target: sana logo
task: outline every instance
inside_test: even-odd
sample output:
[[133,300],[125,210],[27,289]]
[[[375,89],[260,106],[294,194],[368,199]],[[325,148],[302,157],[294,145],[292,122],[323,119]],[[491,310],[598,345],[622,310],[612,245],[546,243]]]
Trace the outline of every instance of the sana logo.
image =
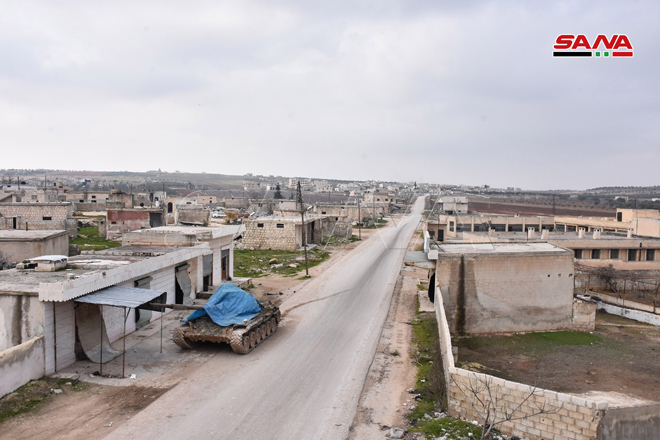
[[606,35],[598,35],[592,45],[586,36],[581,34],[577,35],[563,34],[558,36],[553,47],[553,57],[626,57],[628,58],[633,57],[633,47],[627,35],[623,34],[619,35],[615,34],[608,38]]

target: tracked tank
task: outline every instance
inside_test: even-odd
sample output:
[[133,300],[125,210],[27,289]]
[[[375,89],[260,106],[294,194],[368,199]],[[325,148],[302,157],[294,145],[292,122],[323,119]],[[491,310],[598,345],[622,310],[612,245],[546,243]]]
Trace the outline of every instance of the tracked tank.
[[193,348],[199,342],[229,343],[234,352],[241,354],[247,354],[255,348],[262,342],[276,332],[281,316],[280,309],[270,303],[260,304],[263,308],[259,314],[244,324],[235,324],[227,326],[217,325],[209,315],[198,317],[188,321],[173,330],[172,336],[173,340],[178,346],[188,349]]

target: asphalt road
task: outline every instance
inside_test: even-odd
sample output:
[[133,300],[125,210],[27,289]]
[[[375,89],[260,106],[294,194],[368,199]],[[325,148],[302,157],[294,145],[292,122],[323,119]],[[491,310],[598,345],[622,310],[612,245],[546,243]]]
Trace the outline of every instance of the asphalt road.
[[185,438],[254,439],[346,439],[354,416],[364,381],[375,352],[381,330],[386,318],[395,283],[407,246],[420,219],[423,203],[421,197],[414,206],[411,214],[397,221],[398,226],[382,229],[334,264],[320,276],[313,279],[281,306],[286,316],[277,332],[248,355],[236,355],[226,346],[203,365],[191,372],[187,379],[169,391],[132,419],[105,437],[111,439],[181,439]]

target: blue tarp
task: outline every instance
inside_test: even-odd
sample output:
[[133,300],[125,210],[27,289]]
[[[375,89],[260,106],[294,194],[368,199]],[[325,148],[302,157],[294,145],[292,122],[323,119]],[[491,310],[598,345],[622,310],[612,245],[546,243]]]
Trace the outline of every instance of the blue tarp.
[[196,310],[187,317],[183,322],[190,321],[208,314],[215,323],[221,326],[228,326],[236,324],[242,324],[245,319],[250,320],[261,312],[261,306],[255,297],[234,285],[228,284],[222,284],[210,298],[204,306],[204,310]]

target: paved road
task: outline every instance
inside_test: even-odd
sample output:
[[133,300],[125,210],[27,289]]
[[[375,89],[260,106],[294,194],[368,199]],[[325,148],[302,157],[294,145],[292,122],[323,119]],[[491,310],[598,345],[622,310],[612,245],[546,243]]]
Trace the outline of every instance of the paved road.
[[399,226],[385,228],[339,260],[320,276],[310,281],[282,306],[287,315],[280,330],[247,356],[236,355],[226,347],[198,369],[190,372],[190,376],[132,419],[106,437],[112,439],[175,439],[190,438],[255,439],[345,439],[354,416],[364,381],[375,352],[382,327],[386,318],[394,286],[406,248],[419,221],[423,203],[421,197],[413,207],[413,213],[397,222]]

